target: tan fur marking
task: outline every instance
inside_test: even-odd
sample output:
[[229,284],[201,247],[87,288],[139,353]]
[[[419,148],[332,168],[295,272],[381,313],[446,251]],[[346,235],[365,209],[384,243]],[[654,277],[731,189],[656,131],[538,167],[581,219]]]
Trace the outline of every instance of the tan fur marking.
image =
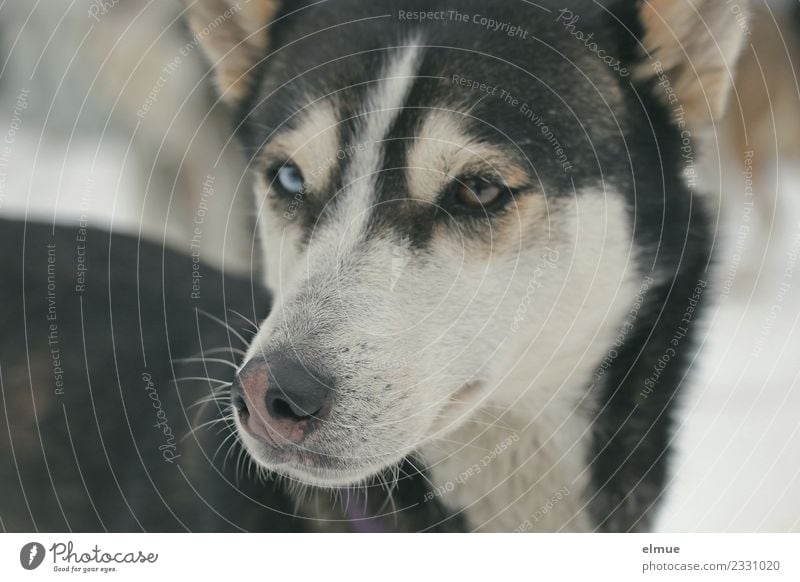
[[445,112],[436,112],[429,117],[416,137],[408,157],[408,171],[409,189],[411,197],[424,201],[432,202],[445,186],[458,177],[471,171],[488,172],[494,173],[510,187],[519,187],[525,183],[528,177],[524,169],[514,163],[508,153],[494,146],[490,146],[464,133],[460,126],[456,115]]
[[338,120],[333,106],[328,103],[321,103],[312,106],[302,114],[296,128],[282,133],[270,142],[264,154],[265,163],[270,164],[291,160],[303,173],[308,190],[315,192],[324,192],[330,185],[330,177],[332,169],[343,162],[338,158],[340,150],[338,131]]
[[[667,74],[690,123],[698,124],[711,120],[719,119],[725,110],[732,81],[732,74],[745,36],[745,32],[735,14],[726,3],[715,0],[646,0],[642,6],[641,19],[646,32],[643,43],[651,58],[645,61],[636,73],[639,78],[654,76],[653,62],[659,61]],[[741,1],[747,7],[746,0]]]
[[196,39],[203,47],[214,70],[219,92],[223,100],[231,104],[236,104],[242,100],[250,89],[251,73],[253,67],[266,56],[267,42],[268,37],[266,28],[275,17],[279,9],[279,2],[271,0],[182,0],[187,7],[186,11],[187,19]]

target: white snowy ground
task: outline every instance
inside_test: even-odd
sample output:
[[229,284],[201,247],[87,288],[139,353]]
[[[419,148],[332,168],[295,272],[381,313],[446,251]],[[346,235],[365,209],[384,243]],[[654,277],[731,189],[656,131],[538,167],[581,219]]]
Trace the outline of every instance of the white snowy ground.
[[[727,212],[725,223],[725,251],[720,257],[718,284],[723,293],[722,300],[708,319],[709,330],[694,381],[683,404],[682,426],[676,437],[677,452],[672,486],[659,526],[661,531],[745,532],[800,531],[800,195],[800,169],[783,164],[778,197],[778,211],[763,220],[753,214],[748,222],[740,194],[728,192],[726,202],[736,210]],[[741,258],[736,249],[745,246]]]

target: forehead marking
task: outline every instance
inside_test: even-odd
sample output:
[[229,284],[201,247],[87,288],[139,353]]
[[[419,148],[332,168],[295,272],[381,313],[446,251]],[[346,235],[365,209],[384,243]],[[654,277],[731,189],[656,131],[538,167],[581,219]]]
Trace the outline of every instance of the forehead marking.
[[527,172],[513,161],[509,153],[502,148],[482,141],[470,135],[465,128],[466,116],[457,112],[438,110],[428,114],[421,128],[413,140],[413,144],[408,156],[408,167],[407,171],[410,196],[421,201],[434,202],[442,189],[448,184],[462,175],[473,172],[477,174],[492,174],[510,187],[519,187],[527,181]]
[[[354,139],[364,148],[357,148],[344,177],[345,195],[346,200],[340,206],[342,214],[349,223],[348,229],[351,235],[361,232],[368,222],[369,210],[375,199],[377,180],[383,158],[382,152],[391,127],[400,114],[416,78],[422,52],[417,38],[406,46],[401,48],[392,54],[386,65],[381,79],[368,94],[363,112],[359,121],[360,127]],[[352,224],[357,219],[360,224]]]

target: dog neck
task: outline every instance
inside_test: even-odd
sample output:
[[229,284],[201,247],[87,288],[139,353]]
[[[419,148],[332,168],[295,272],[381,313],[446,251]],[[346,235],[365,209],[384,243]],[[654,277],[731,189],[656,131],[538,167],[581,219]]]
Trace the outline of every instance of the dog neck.
[[586,463],[590,434],[588,413],[569,405],[561,398],[550,403],[534,415],[515,411],[499,415],[503,411],[488,404],[461,427],[446,437],[425,447],[422,452],[427,462],[432,487],[425,500],[437,500],[455,512],[461,512],[471,531],[586,531],[592,528],[586,505],[589,476]]
[[602,360],[618,325],[609,323],[590,345],[552,346],[548,334],[542,334],[540,341],[534,341],[506,379],[492,390],[490,396],[453,431],[425,446],[421,452],[426,461],[433,486],[425,499],[436,499],[453,511],[462,512],[470,529],[482,531],[590,531],[593,527],[588,509],[590,473],[587,463],[591,460],[592,420],[597,407],[590,387],[598,363]]

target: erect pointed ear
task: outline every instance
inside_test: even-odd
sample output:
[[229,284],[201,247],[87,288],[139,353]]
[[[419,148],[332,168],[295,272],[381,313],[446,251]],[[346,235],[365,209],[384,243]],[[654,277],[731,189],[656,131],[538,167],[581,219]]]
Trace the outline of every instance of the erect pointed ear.
[[254,78],[254,68],[266,55],[268,44],[268,27],[280,9],[280,0],[182,0],[186,7],[186,17],[195,39],[203,48],[213,68],[216,81],[221,98],[231,106],[241,102],[248,93]]
[[748,23],[748,0],[725,1],[721,0],[641,0],[639,13],[644,32],[643,44],[647,55],[636,72],[639,78],[658,77],[658,95],[678,106],[682,106],[688,123],[698,126],[720,118],[724,112],[732,85],[736,62],[749,32]]

